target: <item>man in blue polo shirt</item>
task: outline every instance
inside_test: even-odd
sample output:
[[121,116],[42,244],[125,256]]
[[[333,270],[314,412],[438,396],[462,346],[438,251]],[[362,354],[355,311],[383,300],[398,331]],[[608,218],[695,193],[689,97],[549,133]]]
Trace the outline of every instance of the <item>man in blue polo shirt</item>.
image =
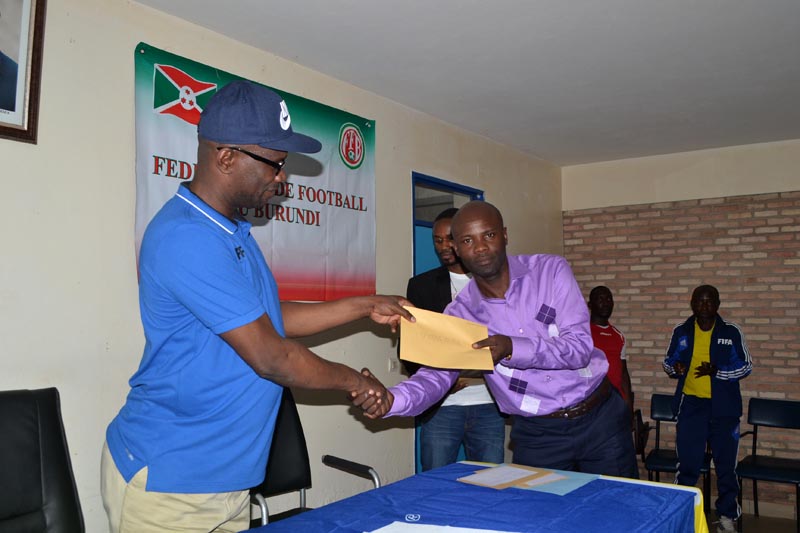
[[409,303],[400,297],[372,296],[309,304],[279,302],[276,283],[250,231],[250,224],[237,215],[237,208],[263,207],[286,178],[283,168],[288,152],[316,153],[322,146],[315,139],[293,132],[287,106],[277,94],[251,82],[239,81],[226,85],[208,103],[199,122],[197,171],[193,181],[180,187],[148,225],[140,251],[140,308],[146,343],[140,367],[130,380],[131,389],[124,406],[108,427],[102,462],[102,495],[112,532],[236,532],[249,527],[249,488],[262,482],[283,386],[386,394],[382,385],[369,375],[321,358],[290,338],[309,335],[367,316],[394,329],[401,316],[410,316],[400,305]]

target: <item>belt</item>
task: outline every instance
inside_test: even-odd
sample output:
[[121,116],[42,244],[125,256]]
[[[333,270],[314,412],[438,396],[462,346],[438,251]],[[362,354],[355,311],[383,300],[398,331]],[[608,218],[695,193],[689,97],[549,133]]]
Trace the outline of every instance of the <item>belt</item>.
[[607,378],[604,378],[600,385],[584,400],[565,408],[558,410],[546,415],[541,415],[542,418],[563,418],[570,419],[579,417],[588,413],[596,407],[603,403],[609,397],[611,390],[611,385]]

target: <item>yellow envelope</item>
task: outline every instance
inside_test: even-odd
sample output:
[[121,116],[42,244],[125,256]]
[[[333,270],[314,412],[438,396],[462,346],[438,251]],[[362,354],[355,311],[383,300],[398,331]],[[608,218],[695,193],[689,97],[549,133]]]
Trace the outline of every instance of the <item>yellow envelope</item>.
[[473,349],[471,344],[488,337],[488,331],[486,326],[463,319],[413,307],[407,307],[417,322],[402,321],[400,330],[400,358],[409,361],[437,368],[475,370],[493,370],[494,366],[489,348]]

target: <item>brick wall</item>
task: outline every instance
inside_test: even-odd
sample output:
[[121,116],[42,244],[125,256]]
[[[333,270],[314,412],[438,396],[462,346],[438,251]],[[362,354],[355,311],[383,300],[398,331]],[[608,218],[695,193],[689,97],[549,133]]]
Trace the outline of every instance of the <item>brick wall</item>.
[[[629,366],[637,405],[648,420],[650,395],[655,392],[672,393],[676,384],[660,368],[673,326],[692,313],[688,304],[694,287],[707,283],[718,287],[721,298],[720,315],[741,325],[753,359],[754,372],[741,383],[745,410],[750,396],[800,400],[800,191],[793,192],[578,210],[563,212],[564,251],[585,296],[594,285],[607,285],[615,295],[615,310],[611,321],[627,335]],[[795,491],[791,485],[759,484],[759,502],[762,514],[769,514],[770,503],[779,514],[793,515]],[[767,430],[759,436],[760,448],[784,456],[800,457],[800,432]],[[748,451],[752,441],[746,436],[740,445],[740,458]],[[744,499],[752,498],[751,484],[744,481]],[[742,420],[742,431],[747,430],[746,413]],[[674,443],[674,430],[666,438]]]

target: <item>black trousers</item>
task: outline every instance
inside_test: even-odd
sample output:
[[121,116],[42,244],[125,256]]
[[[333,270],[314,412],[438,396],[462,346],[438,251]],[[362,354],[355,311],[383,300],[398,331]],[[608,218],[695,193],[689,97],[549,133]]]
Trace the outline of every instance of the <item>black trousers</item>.
[[638,478],[638,469],[633,442],[630,415],[624,401],[616,390],[612,390],[607,400],[585,415],[573,419],[514,416],[511,437],[513,452],[513,461],[518,464],[548,468],[633,478]]

